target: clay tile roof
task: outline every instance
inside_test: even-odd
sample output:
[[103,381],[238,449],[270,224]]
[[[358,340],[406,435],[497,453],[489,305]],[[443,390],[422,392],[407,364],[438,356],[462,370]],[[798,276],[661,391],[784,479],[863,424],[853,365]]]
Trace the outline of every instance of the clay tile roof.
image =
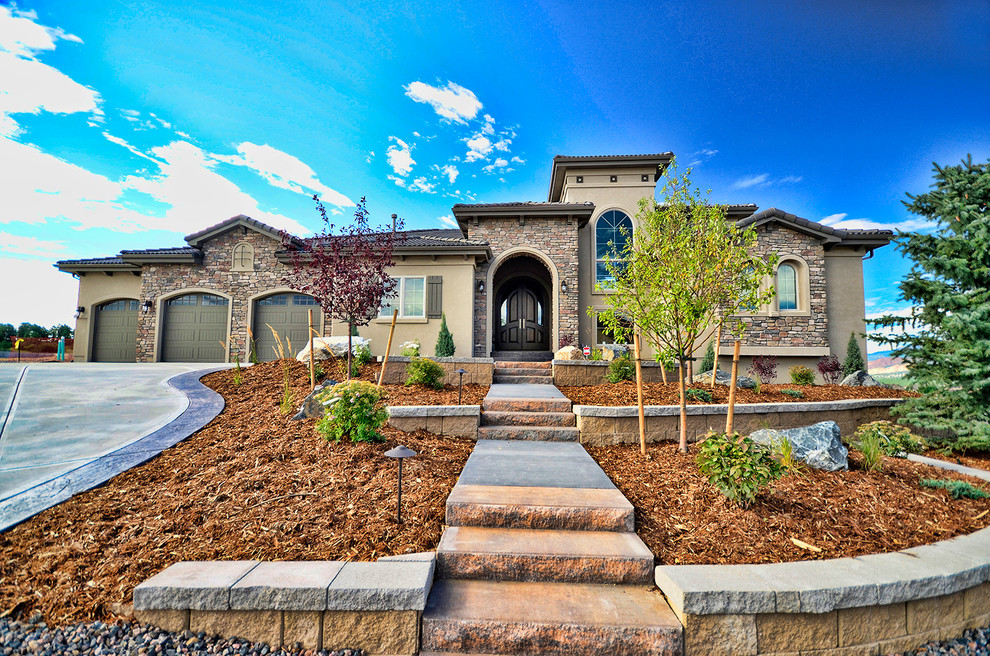
[[403,231],[397,245],[404,247],[435,246],[488,246],[487,241],[466,239],[460,229],[428,229],[426,230],[415,230]]
[[609,160],[614,161],[635,160],[661,158],[670,158],[674,156],[674,152],[667,151],[662,153],[627,155],[604,155],[574,156],[558,155],[554,157],[554,162],[567,161],[602,161]]
[[[217,234],[236,224],[246,225],[254,229],[275,239],[281,240],[287,234],[273,227],[242,214],[240,214],[226,220],[185,237],[185,241],[190,244],[199,245],[204,241]],[[295,243],[301,243],[297,237],[289,235],[289,238]]]
[[200,249],[188,246],[184,247],[178,247],[151,249],[129,250],[121,250],[121,256],[138,255],[165,255],[169,254],[186,255],[197,255],[201,253]]
[[868,241],[881,243],[881,245],[888,243],[893,234],[891,230],[863,230],[835,228],[803,218],[776,208],[772,207],[737,221],[736,225],[741,228],[770,219],[774,219],[833,238],[831,241]]
[[112,257],[76,259],[70,260],[61,260],[56,262],[56,266],[60,267],[65,266],[90,265],[122,265],[126,264],[121,257],[117,256]]

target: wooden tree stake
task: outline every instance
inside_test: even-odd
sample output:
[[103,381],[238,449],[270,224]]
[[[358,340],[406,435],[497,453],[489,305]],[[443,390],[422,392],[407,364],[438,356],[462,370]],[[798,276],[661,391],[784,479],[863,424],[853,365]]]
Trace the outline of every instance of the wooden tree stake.
[[381,369],[377,385],[380,389],[387,364],[393,338],[398,313],[398,309],[394,309],[387,344],[386,350]]
[[733,430],[734,407],[738,370],[738,365],[740,350],[740,340],[735,340],[734,344],[733,357],[729,397],[725,432],[727,436],[732,434]]
[[313,337],[313,309],[308,309],[309,347],[309,362],[311,385],[311,390],[315,390],[316,385],[315,374],[315,369],[314,354],[313,350],[314,346]]
[[637,387],[638,403],[639,432],[641,452],[642,456],[646,454],[645,423],[645,415],[643,393],[642,373],[641,362],[640,339],[638,333],[634,333],[635,366]]

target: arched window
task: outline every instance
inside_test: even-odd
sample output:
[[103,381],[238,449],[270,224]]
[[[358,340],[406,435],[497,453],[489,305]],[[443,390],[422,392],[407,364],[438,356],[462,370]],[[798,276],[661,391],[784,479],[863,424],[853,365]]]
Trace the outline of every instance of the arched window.
[[794,267],[790,264],[782,264],[778,267],[777,274],[777,288],[778,310],[796,310],[798,306],[797,275]]
[[632,222],[628,215],[618,210],[611,210],[602,214],[597,220],[595,231],[596,275],[596,288],[601,287],[607,288],[612,278],[609,274],[605,264],[606,255],[614,262],[619,255],[624,251],[628,242],[632,238],[633,230]]

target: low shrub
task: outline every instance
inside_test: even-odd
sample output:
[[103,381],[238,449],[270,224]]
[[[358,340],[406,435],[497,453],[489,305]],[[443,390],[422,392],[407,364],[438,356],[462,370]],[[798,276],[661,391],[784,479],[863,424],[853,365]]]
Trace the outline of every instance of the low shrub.
[[785,389],[780,391],[782,392],[780,393],[790,396],[794,398],[804,398],[804,392],[800,390],[790,389]]
[[922,479],[919,484],[923,487],[935,489],[945,489],[949,491],[955,499],[965,498],[976,499],[982,499],[990,497],[989,493],[964,481],[944,479]]
[[864,469],[868,471],[881,471],[883,467],[882,459],[884,452],[881,440],[877,432],[865,432],[853,445],[862,453]]
[[712,394],[707,390],[696,388],[689,388],[685,390],[685,398],[696,401],[710,403],[714,400]]
[[452,334],[451,334],[447,325],[445,313],[442,313],[441,323],[434,352],[436,357],[452,357],[455,353],[455,347]]
[[842,371],[842,367],[837,357],[831,354],[821,358],[817,364],[817,370],[822,376],[826,384],[836,385],[840,380]]
[[591,349],[589,357],[589,361],[602,361],[603,357],[602,350],[600,349]]
[[369,347],[365,344],[360,344],[355,346],[352,361],[357,363],[360,367],[372,361],[373,356]]
[[774,442],[773,451],[773,455],[780,467],[783,475],[787,475],[800,472],[804,465],[795,455],[793,445],[786,436],[782,435]]
[[417,339],[405,342],[400,345],[400,355],[406,357],[418,357],[420,354],[420,341]]
[[622,356],[610,362],[604,378],[611,383],[616,383],[627,380],[633,380],[635,377],[635,367],[629,356]]
[[697,458],[697,463],[702,474],[731,501],[743,508],[749,507],[761,489],[771,482],[780,478],[782,474],[781,466],[772,455],[749,437],[735,433],[730,436],[720,433],[714,433],[708,435],[701,445]]
[[749,373],[758,379],[760,383],[771,383],[776,379],[778,362],[776,356],[755,356],[749,369]]
[[803,365],[793,365],[788,371],[792,384],[801,385],[813,385],[815,381],[815,374],[811,369]]
[[853,436],[852,443],[857,444],[868,435],[875,435],[879,442],[880,448],[884,455],[903,458],[909,453],[919,453],[924,450],[925,444],[922,438],[914,434],[907,428],[889,421],[882,420],[864,424],[858,427]]
[[412,359],[407,368],[407,378],[404,385],[409,386],[418,384],[437,389],[442,389],[444,385],[445,370],[441,365],[427,358],[419,358],[417,357]]
[[569,346],[574,346],[576,343],[574,336],[571,334],[564,334],[560,336],[558,344],[559,344],[558,348],[562,349]]
[[352,442],[371,441],[383,441],[384,437],[378,432],[387,421],[388,413],[382,401],[383,391],[373,384],[363,381],[350,381],[338,384],[322,392],[317,397],[327,408],[326,414],[318,422],[316,428],[318,433],[329,441],[339,442],[343,438],[349,438]]
[[707,372],[716,368],[714,345],[716,341],[710,340],[708,346],[700,366],[700,372]]

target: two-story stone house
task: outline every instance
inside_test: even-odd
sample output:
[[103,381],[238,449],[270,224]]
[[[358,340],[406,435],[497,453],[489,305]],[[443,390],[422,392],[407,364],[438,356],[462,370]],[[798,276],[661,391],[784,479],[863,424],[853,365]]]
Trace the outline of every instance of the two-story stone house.
[[[377,355],[384,352],[393,307],[400,309],[395,341],[420,339],[425,354],[431,354],[444,313],[459,356],[487,357],[520,351],[545,360],[567,335],[577,344],[594,346],[610,341],[587,308],[603,309],[607,293],[598,288],[606,276],[602,260],[610,242],[620,244],[624,233],[635,232],[639,199],[654,196],[656,184],[672,153],[654,155],[554,157],[547,202],[533,202],[455,205],[452,210],[460,229],[408,230],[395,253],[392,275],[399,280],[398,295],[372,324],[361,329]],[[246,216],[238,216],[188,236],[183,247],[120,252],[116,257],[61,261],[55,266],[80,278],[75,354],[77,361],[229,361],[235,353],[246,362],[253,342],[261,360],[275,357],[269,325],[299,348],[307,337],[308,310],[315,309],[317,329],[329,330],[312,298],[288,288],[284,281],[297,240],[285,241],[281,233]],[[772,282],[779,292],[775,301],[748,314],[742,355],[775,354],[783,364],[811,364],[830,352],[842,357],[850,334],[864,332],[863,260],[890,241],[890,231],[836,230],[773,208],[761,211],[754,205],[730,205],[726,217],[741,226],[756,225],[759,252],[776,251],[780,260]]]

